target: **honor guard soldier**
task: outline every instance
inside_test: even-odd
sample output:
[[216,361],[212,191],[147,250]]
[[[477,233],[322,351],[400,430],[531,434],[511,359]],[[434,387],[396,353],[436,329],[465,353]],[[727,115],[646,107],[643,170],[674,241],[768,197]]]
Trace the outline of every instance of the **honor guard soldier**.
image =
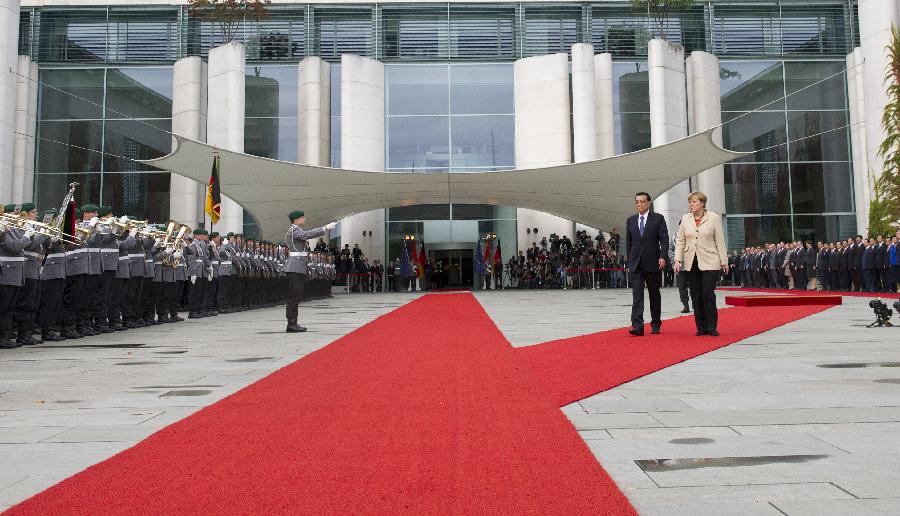
[[289,251],[289,255],[285,263],[284,270],[288,278],[288,295],[286,307],[287,328],[285,332],[304,332],[306,328],[298,325],[298,307],[302,297],[306,281],[308,256],[307,247],[307,240],[324,235],[326,230],[332,229],[337,225],[331,222],[325,226],[308,231],[303,230],[301,226],[305,221],[304,212],[298,210],[290,213],[289,218],[291,225],[287,232],[285,240]]
[[[31,335],[33,330],[40,301],[40,291],[39,284],[41,264],[44,255],[43,250],[46,237],[40,234],[34,234],[23,252],[26,259],[24,270],[24,283],[17,295],[15,314],[14,318],[18,329],[17,342],[22,345],[28,345],[42,343],[43,339],[35,340]],[[34,203],[23,203],[21,207],[20,216],[27,220],[32,221],[36,219],[37,212]]]
[[[52,342],[66,340],[60,334],[58,326],[66,280],[66,250],[62,240],[52,241],[45,241],[43,265],[40,271],[40,305],[37,315],[37,322],[42,330],[41,338],[46,342]],[[55,210],[51,210],[44,213],[44,220],[50,220],[57,215]]]
[[9,339],[13,324],[16,298],[19,291],[25,284],[25,259],[24,250],[31,242],[34,232],[29,230],[24,231],[19,228],[8,225],[6,221],[0,221],[0,348],[7,349],[18,347],[22,344]]
[[208,249],[206,241],[209,233],[203,229],[194,229],[193,234],[193,242],[185,248],[185,255],[189,267],[188,274],[190,279],[189,304],[189,318],[193,319],[206,317],[211,315],[204,310],[204,306],[207,284],[212,275],[211,263],[208,256]]
[[[98,294],[94,313],[95,329],[103,333],[109,333],[114,331],[110,326],[109,314],[112,303],[112,295],[119,264],[119,248],[117,235],[106,224],[104,231],[100,237],[100,258],[102,270],[98,290]],[[107,218],[112,216],[112,208],[107,206],[100,206],[97,213],[98,218]]]

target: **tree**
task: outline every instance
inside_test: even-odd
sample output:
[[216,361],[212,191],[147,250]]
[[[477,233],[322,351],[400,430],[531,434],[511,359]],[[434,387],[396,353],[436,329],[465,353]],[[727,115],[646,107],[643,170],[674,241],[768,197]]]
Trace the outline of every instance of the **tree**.
[[671,10],[686,9],[693,6],[695,0],[631,0],[632,7],[637,11],[648,14],[655,21],[657,30],[657,38],[666,39],[665,23]]
[[258,20],[268,17],[268,6],[271,5],[271,0],[188,0],[190,15],[206,21],[211,21],[218,26],[224,43],[228,43],[233,40],[239,22],[246,19]]
[[892,231],[889,226],[900,226],[900,28],[892,25],[892,39],[886,50],[889,60],[884,80],[887,85],[888,101],[884,108],[881,122],[887,136],[879,147],[878,154],[884,161],[884,170],[875,183],[874,193],[875,197],[870,203],[869,218],[869,234],[886,234]]

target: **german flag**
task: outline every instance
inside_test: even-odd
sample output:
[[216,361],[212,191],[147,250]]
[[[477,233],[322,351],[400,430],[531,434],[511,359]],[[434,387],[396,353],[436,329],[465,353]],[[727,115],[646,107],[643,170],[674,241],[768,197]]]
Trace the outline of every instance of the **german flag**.
[[213,158],[212,170],[208,185],[205,206],[205,213],[210,217],[212,224],[218,223],[220,217],[221,203],[219,168],[219,157],[216,153]]

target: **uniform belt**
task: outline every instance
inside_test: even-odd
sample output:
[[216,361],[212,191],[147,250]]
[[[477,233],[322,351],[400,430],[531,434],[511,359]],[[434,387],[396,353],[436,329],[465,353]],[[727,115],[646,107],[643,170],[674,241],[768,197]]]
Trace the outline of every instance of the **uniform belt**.
[[0,256],[0,261],[20,262],[24,262],[26,260],[24,256],[20,257],[12,257]]
[[221,264],[219,265],[232,265],[232,262],[230,261],[223,261],[219,263]]
[[123,261],[130,260],[130,257],[128,256],[120,256],[118,257],[119,261]]
[[145,259],[145,262],[148,263],[153,263],[154,260],[152,258],[150,259]]
[[103,248],[102,247],[101,252],[114,252],[118,253],[119,250],[116,248]]
[[76,248],[78,249],[71,250],[66,252],[67,255],[76,254],[86,252],[90,250],[87,248]]
[[203,260],[201,259],[197,259],[196,258],[195,263],[203,263]]
[[143,253],[133,253],[128,255],[129,258],[135,258],[139,257],[141,258],[145,257],[145,254]]
[[56,258],[65,257],[66,255],[66,253],[54,253],[52,254],[48,254],[47,256],[48,260],[50,258]]
[[211,261],[211,264],[215,265],[219,265],[220,263],[221,262],[217,261],[213,260],[215,261]]
[[300,257],[307,256],[310,254],[307,252],[291,252],[289,253],[291,257]]
[[36,258],[40,258],[41,256],[39,253],[31,251],[23,251],[26,256]]

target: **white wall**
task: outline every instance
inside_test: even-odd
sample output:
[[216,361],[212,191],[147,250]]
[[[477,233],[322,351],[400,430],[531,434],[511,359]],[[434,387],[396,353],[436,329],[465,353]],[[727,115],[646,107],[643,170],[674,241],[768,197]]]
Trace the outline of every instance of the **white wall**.
[[[721,112],[720,79],[719,61],[714,55],[701,51],[695,51],[686,59],[686,69],[688,104],[688,116],[689,128],[691,135],[719,125],[722,121]],[[707,209],[720,214],[725,214],[726,207],[725,196],[724,165],[720,165],[702,172],[694,178],[693,189],[704,192],[708,196]],[[720,129],[713,133],[713,138],[718,145],[722,146],[722,133]]]
[[331,130],[330,73],[330,64],[317,56],[310,56],[299,62],[298,69],[298,154],[300,163],[312,165],[329,166],[331,146],[330,135]]
[[[198,55],[181,59],[175,62],[173,73],[172,126],[173,133],[198,141],[206,141],[207,125],[207,66]],[[170,218],[194,228],[199,226],[198,222],[203,221],[203,206],[205,199],[206,186],[180,175],[172,173],[170,185]]]
[[13,166],[11,194],[8,201],[15,203],[33,202],[34,171],[35,151],[37,143],[34,137],[36,133],[36,126],[38,79],[38,65],[28,56],[18,56],[17,70],[19,75],[16,79],[15,132],[13,136]]
[[18,70],[18,40],[19,18],[19,0],[2,0],[0,4],[0,136],[0,182],[0,199],[7,199],[13,192],[13,157],[14,141],[12,134],[15,128],[16,96],[16,76],[8,70]]

